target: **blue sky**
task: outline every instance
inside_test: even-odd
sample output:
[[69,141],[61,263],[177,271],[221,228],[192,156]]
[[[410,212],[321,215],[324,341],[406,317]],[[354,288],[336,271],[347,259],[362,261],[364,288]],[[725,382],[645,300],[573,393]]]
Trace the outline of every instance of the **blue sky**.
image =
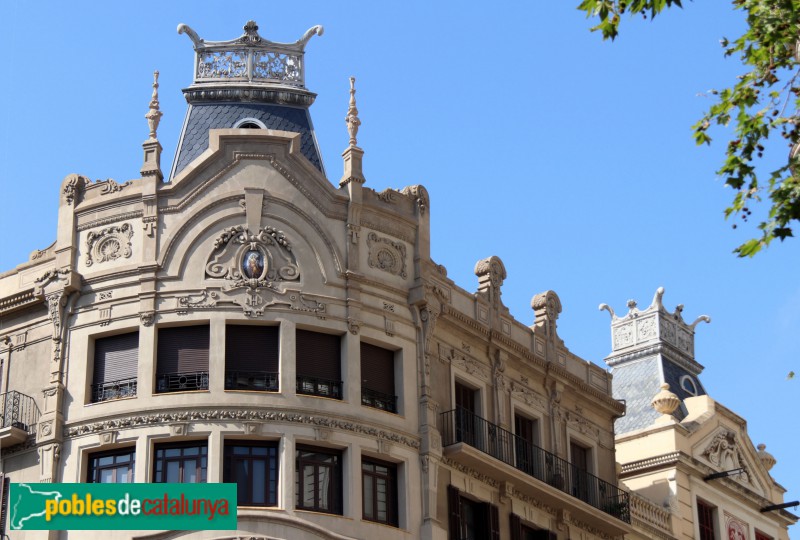
[[[589,32],[590,22],[574,8],[575,2],[501,2],[493,6],[461,2],[239,2],[225,4],[209,2],[3,2],[0,6],[0,27],[6,52],[0,90],[4,107],[0,141],[3,166],[0,175],[1,272],[12,268],[55,239],[58,187],[69,172],[121,182],[138,176],[147,129],[145,120],[153,69],[160,70],[162,120],[158,136],[164,148],[163,169],[169,169],[186,107],[180,89],[190,85],[193,59],[190,39],[175,32],[178,23],[187,23],[209,41],[235,38],[248,18],[258,21],[261,35],[274,41],[295,41],[310,25],[324,24],[325,34],[310,41],[306,54],[307,87],[320,95],[311,112],[329,179],[338,182],[347,135],[344,125],[350,76],[356,75],[367,186],[378,190],[421,183],[431,192],[432,255],[464,289],[475,290],[474,262],[494,254],[502,258],[509,274],[502,298],[520,322],[532,323],[531,296],[554,289],[564,304],[558,331],[572,352],[599,364],[610,351],[609,319],[596,306],[605,302],[622,312],[629,297],[647,306],[658,286],[666,287],[666,305],[684,304],[687,320],[708,313],[713,324],[698,326],[695,356],[707,368],[700,379],[714,398],[745,418],[754,444],[764,442],[779,461],[772,475],[789,490],[786,500],[800,499],[800,467],[794,416],[800,403],[800,381],[785,381],[786,372],[800,369],[797,339],[800,334],[800,239],[774,246],[751,260],[739,260],[730,252],[754,230],[746,225],[733,230],[721,213],[733,195],[714,174],[724,152],[724,131],[710,148],[694,146],[690,127],[712,101],[703,93],[730,83],[743,69],[735,59],[723,59],[719,39],[736,37],[744,26],[726,2],[698,2],[650,21],[626,19],[616,44]],[[778,144],[768,148],[766,160],[784,160],[788,149]]]

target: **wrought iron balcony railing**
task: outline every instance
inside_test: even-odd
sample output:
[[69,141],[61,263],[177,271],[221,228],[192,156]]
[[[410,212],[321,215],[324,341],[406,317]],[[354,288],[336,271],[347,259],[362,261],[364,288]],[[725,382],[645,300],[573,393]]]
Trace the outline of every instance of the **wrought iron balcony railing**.
[[397,396],[387,394],[364,387],[361,388],[361,401],[363,405],[390,412],[395,413],[397,412]]
[[92,394],[92,402],[99,402],[124,398],[129,397],[135,397],[137,393],[137,378],[130,378],[102,383],[93,384],[91,390]]
[[17,391],[11,391],[0,394],[0,428],[14,427],[30,433],[34,432],[40,413],[35,401],[32,397]]
[[209,386],[209,374],[205,371],[201,372],[190,372],[161,374],[157,375],[156,386],[156,393],[164,393],[198,390],[207,390]]
[[279,373],[259,371],[240,371],[226,370],[225,379],[225,390],[243,390],[260,391],[277,392],[279,389]]
[[296,391],[297,394],[311,395],[336,399],[342,399],[342,381],[325,379],[300,375],[297,376]]
[[630,523],[630,510],[629,493],[605,481],[514,434],[464,409],[458,408],[441,414],[443,445],[448,446],[458,443],[464,443],[564,492],[583,501],[596,508],[627,523]]

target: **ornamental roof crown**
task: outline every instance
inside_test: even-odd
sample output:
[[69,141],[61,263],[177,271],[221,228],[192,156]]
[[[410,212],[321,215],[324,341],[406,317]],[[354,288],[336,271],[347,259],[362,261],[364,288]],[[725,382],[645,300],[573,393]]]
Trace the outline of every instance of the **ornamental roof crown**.
[[230,83],[266,86],[280,86],[305,89],[304,52],[305,46],[314,35],[322,35],[324,28],[320,25],[314,26],[305,32],[301,38],[292,43],[281,43],[268,40],[259,35],[257,22],[250,20],[243,26],[244,34],[235,39],[227,41],[207,41],[199,37],[197,33],[186,24],[179,24],[177,30],[179,34],[186,34],[193,42],[195,53],[195,65],[193,86],[220,83]]
[[689,324],[682,317],[683,305],[678,305],[673,312],[669,312],[662,303],[664,288],[660,287],[656,292],[650,305],[644,310],[637,309],[637,302],[633,300],[627,301],[628,312],[623,316],[618,316],[611,307],[606,304],[601,304],[598,309],[607,311],[611,314],[612,348],[613,353],[620,351],[631,351],[651,346],[659,342],[666,342],[694,361],[694,339],[695,327],[702,321],[710,324],[711,318],[703,314]]

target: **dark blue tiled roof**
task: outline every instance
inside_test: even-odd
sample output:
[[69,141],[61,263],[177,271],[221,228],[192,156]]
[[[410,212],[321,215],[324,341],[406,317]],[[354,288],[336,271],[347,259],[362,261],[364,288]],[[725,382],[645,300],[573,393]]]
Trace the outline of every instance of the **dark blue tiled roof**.
[[[613,380],[613,394],[616,399],[625,399],[627,404],[626,416],[615,421],[615,432],[620,434],[644,428],[652,424],[660,415],[651,405],[652,400],[660,390],[660,386],[664,381],[670,385],[670,391],[675,393],[682,401],[695,394],[687,392],[680,384],[683,375],[690,376],[694,382],[697,390],[697,395],[702,395],[706,393],[699,379],[682,367],[657,355],[647,358],[618,365],[612,368]],[[674,416],[681,421],[686,415],[686,407],[682,402],[680,408],[675,411]]]
[[209,144],[209,129],[233,128],[238,121],[247,118],[253,118],[259,120],[269,129],[301,133],[301,153],[318,169],[322,171],[321,161],[314,141],[310,118],[307,109],[270,104],[246,103],[202,103],[190,105],[189,115],[185,126],[180,148],[178,150],[173,176],[178,174],[183,168],[207,149]]

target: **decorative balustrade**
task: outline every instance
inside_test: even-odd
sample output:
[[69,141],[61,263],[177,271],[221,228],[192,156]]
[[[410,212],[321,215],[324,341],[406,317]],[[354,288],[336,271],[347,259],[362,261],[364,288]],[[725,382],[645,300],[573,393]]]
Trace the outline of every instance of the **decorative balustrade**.
[[279,373],[274,372],[254,371],[239,371],[227,370],[225,376],[225,390],[245,390],[275,392],[279,391]]
[[277,43],[262,38],[258,33],[258,25],[253,21],[248,21],[243,28],[245,33],[235,40],[214,42],[201,39],[191,28],[184,24],[179,25],[178,32],[186,34],[193,42],[196,54],[195,84],[222,82],[270,83],[300,88],[304,88],[305,73],[304,66],[304,48],[312,36],[324,34],[321,26],[313,26],[295,43]]
[[666,509],[635,493],[631,493],[630,502],[630,514],[633,520],[637,520],[671,535],[672,531],[671,524],[671,513]]
[[135,397],[137,393],[137,378],[130,378],[107,382],[92,384],[91,390],[92,402],[99,402],[130,397]]
[[209,376],[207,371],[201,372],[190,372],[163,374],[157,375],[156,386],[156,393],[162,393],[201,390],[207,390],[209,386]]
[[322,397],[326,397],[336,399],[342,399],[342,381],[325,379],[300,375],[297,376],[296,391],[297,394],[310,395]]
[[629,494],[616,486],[600,479],[586,471],[536,446],[514,434],[462,408],[458,408],[441,414],[443,445],[448,446],[458,443],[464,443],[509,465],[532,477],[542,481],[589,504],[594,507],[625,522],[630,524],[630,511]]
[[384,393],[364,387],[361,388],[361,401],[363,405],[390,412],[395,413],[397,412],[397,396]]
[[5,428],[14,427],[20,429],[32,434],[39,419],[40,413],[35,401],[32,397],[17,391],[11,391],[0,394],[0,428]]

